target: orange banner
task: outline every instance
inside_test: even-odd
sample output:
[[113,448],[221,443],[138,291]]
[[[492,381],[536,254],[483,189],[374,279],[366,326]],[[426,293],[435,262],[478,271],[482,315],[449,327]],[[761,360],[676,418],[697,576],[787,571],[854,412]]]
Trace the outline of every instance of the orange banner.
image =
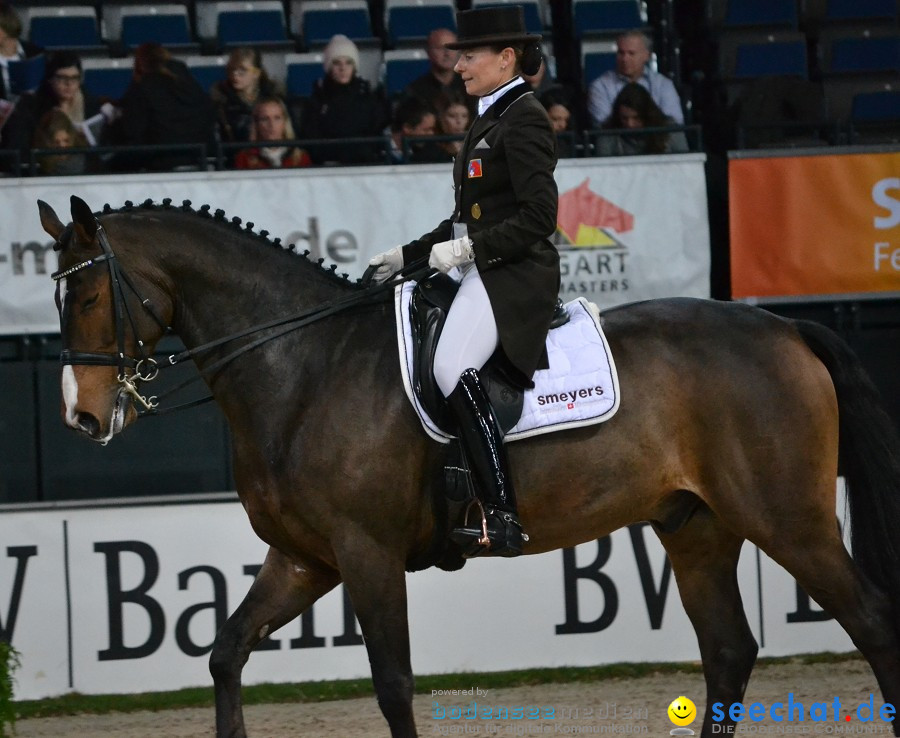
[[900,294],[900,152],[732,159],[729,163],[729,201],[732,298],[741,299],[810,296],[884,296]]

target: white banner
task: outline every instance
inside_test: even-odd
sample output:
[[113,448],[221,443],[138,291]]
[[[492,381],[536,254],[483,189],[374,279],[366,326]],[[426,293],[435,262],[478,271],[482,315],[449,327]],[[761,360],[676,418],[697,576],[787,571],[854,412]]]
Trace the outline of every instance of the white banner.
[[[5,510],[0,518],[0,633],[23,655],[16,686],[16,699],[33,699],[75,691],[89,694],[158,691],[211,684],[207,660],[217,627],[240,603],[265,556],[266,547],[253,533],[241,505],[237,501],[200,504],[170,504],[41,511]],[[453,575],[434,569],[407,576],[413,669],[418,674],[465,672],[629,662],[697,660],[699,651],[663,550],[648,525],[617,531],[613,536],[568,550],[510,560],[474,560]],[[311,611],[270,636],[265,648],[253,652],[244,673],[245,684],[365,677],[370,669],[359,632],[340,587],[315,604]],[[748,619],[763,656],[853,649],[850,639],[803,594],[784,571],[747,544],[737,571]]]
[[[419,165],[415,166],[319,169],[266,172],[233,172],[10,179],[0,180],[0,334],[58,332],[49,274],[56,269],[56,257],[39,222],[36,200],[48,201],[65,223],[69,220],[69,197],[75,193],[97,211],[106,203],[117,209],[127,201],[190,200],[196,209],[205,204],[264,229],[287,244],[294,243],[354,278],[361,276],[371,255],[422,235],[451,214],[454,206],[450,165]],[[560,161],[556,174],[560,192],[560,225],[556,238],[563,257],[562,297],[568,301],[582,294],[602,308],[635,300],[677,295],[704,297],[709,296],[709,247],[703,154]]]

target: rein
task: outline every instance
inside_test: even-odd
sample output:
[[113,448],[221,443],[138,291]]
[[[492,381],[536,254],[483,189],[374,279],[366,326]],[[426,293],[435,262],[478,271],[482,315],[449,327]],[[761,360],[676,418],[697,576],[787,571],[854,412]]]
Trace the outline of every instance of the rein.
[[[102,225],[97,221],[97,235],[102,251],[101,255],[52,274],[51,278],[57,282],[80,270],[106,263],[109,271],[114,305],[114,323],[117,345],[117,353],[93,353],[76,351],[66,348],[61,351],[60,362],[64,365],[117,366],[117,378],[124,390],[140,407],[139,416],[163,414],[195,406],[213,399],[211,395],[165,409],[159,409],[160,400],[180,390],[201,378],[218,371],[240,356],[276,338],[345,310],[373,302],[383,294],[406,281],[419,280],[433,271],[427,264],[428,256],[415,261],[399,270],[380,283],[372,284],[375,268],[369,267],[360,281],[365,290],[325,304],[248,328],[171,355],[158,361],[147,354],[124,294],[123,284],[134,294],[156,323],[167,333],[172,329],[164,323],[148,299],[142,297],[117,260]],[[190,378],[157,396],[146,397],[138,391],[139,383],[153,381],[162,368],[170,367],[236,340],[272,329],[280,329],[247,343],[202,369],[200,376]],[[139,359],[125,353],[125,322],[126,316],[140,353]],[[133,370],[127,375],[126,368]]]

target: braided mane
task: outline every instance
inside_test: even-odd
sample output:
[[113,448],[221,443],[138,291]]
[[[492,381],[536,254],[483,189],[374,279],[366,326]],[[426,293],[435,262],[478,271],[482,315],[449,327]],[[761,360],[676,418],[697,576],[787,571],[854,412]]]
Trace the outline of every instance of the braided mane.
[[173,205],[171,198],[164,198],[159,204],[149,198],[138,205],[127,199],[122,207],[115,209],[105,203],[102,212],[93,214],[96,216],[145,211],[158,212],[162,211],[187,213],[199,219],[208,219],[221,224],[230,225],[236,233],[252,237],[268,246],[292,253],[303,260],[303,263],[315,268],[324,276],[332,280],[343,287],[362,289],[361,278],[351,281],[347,273],[336,274],[337,264],[324,267],[324,257],[313,260],[309,258],[310,250],[299,252],[293,242],[285,246],[279,238],[270,239],[268,230],[253,231],[254,223],[249,221],[242,225],[242,219],[238,217],[227,218],[223,210],[217,208],[212,214],[210,205],[204,204],[197,211],[193,208],[190,200],[183,200],[181,206]]

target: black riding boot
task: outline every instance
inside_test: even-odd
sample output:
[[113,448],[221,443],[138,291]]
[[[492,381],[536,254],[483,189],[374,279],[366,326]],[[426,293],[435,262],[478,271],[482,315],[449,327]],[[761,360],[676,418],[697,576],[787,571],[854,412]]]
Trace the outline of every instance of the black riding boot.
[[524,534],[517,515],[515,494],[508,468],[508,461],[501,430],[488,397],[475,370],[467,369],[460,377],[460,381],[447,400],[456,421],[460,439],[474,482],[474,487],[483,504],[488,541],[485,537],[480,514],[467,515],[465,527],[453,529],[451,539],[461,547],[464,556],[468,558],[488,553],[508,557],[520,555]]

